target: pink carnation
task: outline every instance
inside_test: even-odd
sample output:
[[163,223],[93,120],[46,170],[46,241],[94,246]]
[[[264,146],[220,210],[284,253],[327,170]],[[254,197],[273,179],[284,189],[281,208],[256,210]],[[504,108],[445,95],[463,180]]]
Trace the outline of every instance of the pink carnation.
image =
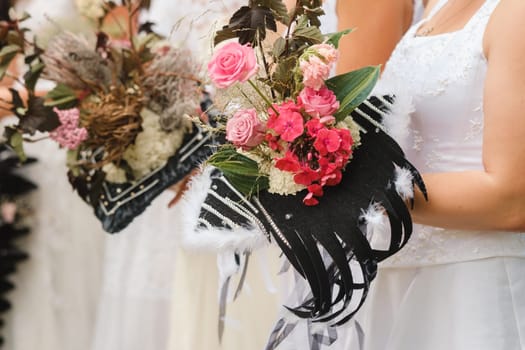
[[63,147],[70,149],[76,149],[88,136],[88,131],[84,128],[79,128],[79,112],[78,108],[74,108],[66,110],[60,110],[54,107],[54,112],[58,115],[61,125],[50,133],[50,138],[56,141]]
[[332,45],[331,44],[323,43],[324,44],[319,44],[311,46],[309,49],[310,50],[316,51],[320,56],[322,56],[327,64],[333,64],[337,61],[338,57],[338,52],[336,48]]
[[324,86],[326,80],[329,76],[331,69],[330,65],[326,64],[322,59],[314,55],[311,55],[308,60],[300,60],[300,68],[302,72],[303,76],[303,82],[305,86],[317,90]]
[[299,65],[303,75],[303,82],[305,86],[317,90],[324,86],[324,81],[329,77],[331,70],[338,58],[338,51],[332,45],[324,43],[322,44],[314,45],[307,49],[301,58]]
[[258,69],[255,52],[251,46],[247,45],[242,45],[237,42],[230,42],[216,51],[208,65],[208,72],[210,77],[218,88],[226,88],[231,86],[237,82],[245,82],[255,75]]
[[338,110],[340,105],[336,98],[335,94],[331,90],[324,86],[317,90],[313,89],[309,87],[304,88],[299,94],[299,98],[306,112],[311,116],[317,118],[323,117],[331,115]]
[[235,113],[232,118],[229,119],[226,126],[226,139],[231,142],[236,146],[244,148],[250,148],[259,145],[263,140],[265,136],[266,127],[260,120],[255,109],[247,109],[245,110],[241,110]]

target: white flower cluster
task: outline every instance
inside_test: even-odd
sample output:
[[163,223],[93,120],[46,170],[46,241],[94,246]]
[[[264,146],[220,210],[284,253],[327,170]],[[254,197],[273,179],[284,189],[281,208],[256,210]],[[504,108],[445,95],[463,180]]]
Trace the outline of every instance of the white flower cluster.
[[293,195],[302,190],[307,188],[303,185],[296,184],[293,178],[295,174],[288,172],[282,171],[272,165],[269,172],[269,187],[268,192],[270,193],[282,195]]
[[183,142],[185,134],[191,131],[192,125],[190,118],[186,116],[183,117],[185,121],[185,125],[175,130],[168,132],[163,131],[159,122],[159,116],[148,109],[144,109],[141,113],[143,120],[142,126],[144,130],[138,134],[134,144],[129,147],[124,154],[124,158],[133,171],[135,178],[142,178],[153,170],[165,165],[167,161],[181,146]]
[[125,171],[121,168],[117,167],[116,165],[112,163],[108,163],[103,166],[102,169],[105,173],[106,175],[105,180],[112,183],[125,183],[127,180]]
[[105,1],[103,0],[75,0],[75,3],[80,14],[90,19],[97,20],[104,15],[103,5]]

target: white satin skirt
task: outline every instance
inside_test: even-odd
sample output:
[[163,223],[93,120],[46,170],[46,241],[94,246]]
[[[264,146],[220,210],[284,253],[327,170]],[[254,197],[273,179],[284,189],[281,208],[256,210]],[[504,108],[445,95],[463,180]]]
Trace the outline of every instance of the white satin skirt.
[[525,258],[497,257],[471,261],[413,268],[381,268],[363,308],[358,314],[355,321],[340,329],[338,341],[329,349],[373,350],[525,350]]

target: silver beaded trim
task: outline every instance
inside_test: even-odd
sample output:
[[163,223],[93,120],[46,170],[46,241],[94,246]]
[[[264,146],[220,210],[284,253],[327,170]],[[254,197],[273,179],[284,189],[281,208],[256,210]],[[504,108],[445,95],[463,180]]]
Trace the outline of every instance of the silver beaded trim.
[[254,197],[253,201],[255,202],[255,203],[260,209],[262,213],[268,222],[269,222],[270,226],[281,240],[291,249],[291,246],[280,230],[266,210],[262,205],[257,197]]
[[383,125],[382,125],[365,113],[358,108],[356,108],[355,111],[360,115],[366,119],[376,127],[384,132],[386,132],[386,131]]
[[[134,195],[132,195],[121,201],[117,201],[117,203],[112,209],[108,211],[106,207],[109,203],[105,202],[102,203],[101,207],[105,215],[108,216],[115,214],[115,213],[121,206],[134,199],[135,197],[140,195],[148,191],[156,185],[159,181],[160,180],[156,179],[146,186],[143,186],[137,193],[136,191]],[[134,190],[136,186],[133,186]]]
[[202,207],[205,211],[206,210],[217,217],[222,220],[224,224],[229,226],[230,228],[234,229],[240,227],[230,219],[225,216],[209,205],[203,202]]

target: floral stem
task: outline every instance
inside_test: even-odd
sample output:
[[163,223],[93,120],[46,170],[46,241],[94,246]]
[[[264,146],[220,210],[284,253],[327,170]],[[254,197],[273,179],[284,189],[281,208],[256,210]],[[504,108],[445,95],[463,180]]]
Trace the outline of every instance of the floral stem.
[[253,81],[249,80],[248,81],[248,82],[253,88],[261,97],[266,103],[270,109],[271,108],[277,115],[279,115],[278,111],[275,108],[267,96],[266,97]]

